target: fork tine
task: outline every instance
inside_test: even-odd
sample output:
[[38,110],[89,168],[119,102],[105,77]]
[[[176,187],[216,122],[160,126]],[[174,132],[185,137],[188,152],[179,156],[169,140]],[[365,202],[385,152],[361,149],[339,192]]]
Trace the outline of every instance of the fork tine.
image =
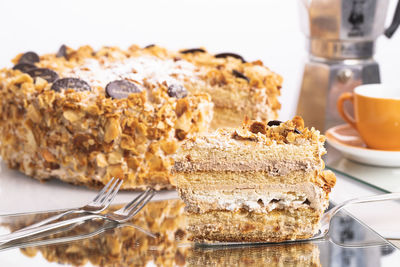
[[117,179],[113,182],[113,183],[109,189],[103,196],[100,200],[100,203],[103,204],[104,204],[110,195],[113,191],[113,190],[118,182],[121,180]]
[[126,212],[129,214],[126,214],[127,218],[126,217],[125,221],[128,220],[138,213],[152,198],[154,196],[155,192],[153,189],[148,189],[143,195],[143,196],[138,203],[136,203],[124,212]]
[[114,178],[113,176],[110,180],[103,188],[96,196],[93,200],[93,202],[97,202],[97,200],[101,197],[111,184],[114,179]]
[[119,180],[119,181],[118,185],[114,188],[112,194],[108,198],[105,203],[105,208],[107,208],[111,203],[115,197],[119,190],[123,182],[123,180],[116,179],[118,180]]
[[126,210],[130,209],[132,205],[135,205],[138,200],[144,195],[151,190],[150,188],[140,194],[133,200],[129,203],[119,210],[118,211],[122,212],[126,212]]
[[155,191],[153,190],[151,190],[143,200],[142,204],[138,207],[139,203],[130,209],[128,213],[129,213],[128,218],[128,219],[131,218],[137,214],[152,198],[155,195]]

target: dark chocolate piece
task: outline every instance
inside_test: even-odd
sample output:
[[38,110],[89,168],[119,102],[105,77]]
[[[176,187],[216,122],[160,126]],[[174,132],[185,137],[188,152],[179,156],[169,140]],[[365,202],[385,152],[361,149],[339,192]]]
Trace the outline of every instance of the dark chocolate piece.
[[168,87],[168,91],[167,91],[169,96],[172,97],[176,97],[174,98],[180,99],[186,97],[188,94],[188,90],[187,92],[186,88],[181,85],[180,85],[173,84]]
[[294,133],[298,134],[302,134],[301,131],[299,131],[296,127],[294,130]]
[[216,58],[223,58],[232,57],[240,60],[244,63],[246,63],[245,59],[241,56],[237,54],[228,52],[224,52],[226,53],[220,53],[215,55]]
[[245,79],[248,83],[250,80],[250,79],[242,73],[236,70],[232,70],[232,73],[235,77]]
[[61,46],[56,54],[56,57],[62,57],[66,58],[67,56],[66,49],[67,49],[66,45],[62,44],[64,45],[61,45]]
[[106,96],[109,97],[116,99],[120,99],[127,98],[130,94],[135,93],[140,93],[142,90],[135,84],[127,80],[116,80],[107,84],[106,89],[105,87],[106,92]]
[[20,70],[20,71],[25,73],[31,70],[36,69],[36,66],[32,64],[28,63],[20,63],[16,64],[13,68],[13,70]]
[[277,120],[274,120],[270,121],[266,124],[271,127],[272,126],[278,126],[283,122],[278,120]]
[[255,134],[259,133],[266,134],[266,128],[264,123],[260,122],[253,122],[250,126],[250,131]]
[[181,50],[180,53],[185,54],[197,53],[197,52],[201,53],[205,53],[206,51],[204,49],[200,48],[193,48],[191,49]]
[[70,89],[74,89],[76,91],[91,91],[91,88],[89,84],[83,80],[82,80],[78,78],[63,78],[57,80],[52,84],[51,89],[57,92],[59,92],[62,90]]
[[58,79],[58,74],[54,71],[50,69],[44,68],[37,68],[29,71],[26,73],[28,74],[33,78],[40,77],[44,79],[48,82],[51,83]]
[[20,58],[18,62],[19,63],[28,63],[33,64],[40,61],[40,59],[38,55],[34,52],[31,51],[24,53]]
[[155,44],[150,44],[144,47],[145,49],[150,48],[156,46]]

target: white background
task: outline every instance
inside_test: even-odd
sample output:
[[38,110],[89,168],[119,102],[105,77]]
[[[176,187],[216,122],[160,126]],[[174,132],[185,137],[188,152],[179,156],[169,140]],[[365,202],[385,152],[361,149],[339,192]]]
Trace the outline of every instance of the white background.
[[[157,0],[128,1],[116,0],[111,1],[73,0],[69,1],[39,0],[0,0],[0,66],[10,66],[10,59],[20,52],[31,50],[41,53],[56,52],[59,47],[63,43],[75,48],[81,45],[89,44],[96,48],[105,45],[117,45],[125,48],[132,44],[146,45],[154,43],[173,49],[187,48],[204,46],[211,52],[233,51],[242,55],[248,60],[260,59],[269,67],[284,77],[284,86],[282,90],[282,104],[281,119],[287,119],[293,116],[296,108],[303,63],[306,58],[305,39],[300,31],[297,4],[297,0]],[[378,42],[376,58],[381,64],[383,82],[397,86],[400,70],[400,31],[391,40],[381,37]],[[396,2],[391,0],[388,18],[389,24]]]

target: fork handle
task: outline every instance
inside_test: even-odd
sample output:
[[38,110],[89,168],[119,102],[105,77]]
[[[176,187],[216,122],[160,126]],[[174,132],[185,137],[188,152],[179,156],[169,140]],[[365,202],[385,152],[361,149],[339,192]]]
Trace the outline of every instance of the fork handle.
[[17,232],[14,232],[0,237],[0,244],[6,243],[12,241],[25,237],[30,236],[41,233],[61,227],[80,222],[96,218],[106,218],[105,216],[97,214],[90,214],[88,215],[82,216],[75,218],[70,219],[59,222],[49,224],[30,229],[23,229]]
[[395,192],[397,193],[390,193],[377,195],[364,197],[356,198],[348,200],[334,207],[329,211],[330,217],[334,216],[338,211],[347,206],[353,204],[359,204],[363,203],[376,202],[390,200],[400,199],[400,192]]
[[[59,214],[57,214],[33,224],[20,229],[14,232],[19,232],[25,230],[36,228],[40,226],[44,225],[57,220],[63,217],[72,213],[81,213],[85,211],[78,209],[71,209]],[[1,235],[0,237],[1,239]]]

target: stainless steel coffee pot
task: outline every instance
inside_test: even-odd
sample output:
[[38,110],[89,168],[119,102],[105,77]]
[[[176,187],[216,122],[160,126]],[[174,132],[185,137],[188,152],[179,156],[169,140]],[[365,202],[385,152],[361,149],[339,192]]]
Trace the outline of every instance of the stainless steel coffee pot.
[[307,125],[311,125],[320,130],[324,130],[332,126],[344,123],[337,112],[336,105],[337,98],[341,93],[353,90],[355,86],[362,84],[380,83],[379,65],[373,58],[376,39],[383,33],[390,38],[396,30],[400,23],[400,1],[398,2],[391,26],[384,32],[384,23],[386,19],[389,0],[299,0],[301,27],[307,38],[307,44],[309,56],[304,68],[299,101],[296,113],[303,116]]

